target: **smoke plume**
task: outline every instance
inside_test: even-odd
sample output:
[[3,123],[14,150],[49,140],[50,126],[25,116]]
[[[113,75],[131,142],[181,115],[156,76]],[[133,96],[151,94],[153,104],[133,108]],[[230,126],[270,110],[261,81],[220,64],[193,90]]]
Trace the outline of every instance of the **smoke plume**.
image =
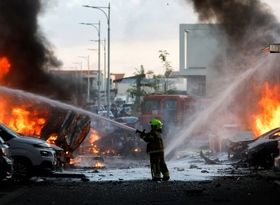
[[219,24],[221,28],[225,33],[228,41],[228,53],[230,60],[234,61],[235,66],[230,66],[230,69],[245,69],[249,67],[255,59],[259,58],[262,49],[271,43],[275,43],[279,35],[280,30],[279,25],[269,6],[257,0],[227,0],[223,1],[217,0],[186,0],[193,4],[195,10],[198,14],[199,20],[202,22]]
[[49,74],[48,74],[47,70],[51,68],[55,68],[59,67],[61,63],[59,61],[54,55],[48,42],[39,29],[38,20],[38,16],[42,10],[42,2],[39,0],[0,0],[0,56],[4,56],[8,58],[11,65],[10,71],[5,77],[3,85],[36,93],[63,100],[69,100],[69,84],[57,79]]
[[[217,26],[221,31],[218,35],[222,34],[222,38],[217,35],[217,40],[226,39],[226,41],[219,41],[225,48],[222,54],[217,56],[213,63],[207,68],[209,72],[214,72],[217,76],[212,79],[214,82],[211,86],[216,89],[211,96],[213,100],[209,105],[205,111],[196,113],[196,119],[189,123],[176,139],[172,141],[167,150],[167,154],[172,152],[176,146],[182,145],[185,139],[191,138],[196,130],[201,132],[204,126],[208,127],[202,133],[209,133],[209,129],[218,135],[226,123],[235,123],[240,124],[242,129],[249,129],[252,124],[251,114],[258,110],[258,101],[260,98],[260,92],[256,89],[266,81],[280,84],[280,71],[279,73],[280,58],[272,55],[263,54],[262,50],[270,44],[279,42],[280,34],[279,24],[267,5],[258,0],[187,0],[187,2],[192,4],[198,15],[199,20],[203,23],[217,24]],[[211,81],[208,77],[207,82]]]
[[[237,43],[237,45],[247,40],[248,35],[256,34],[260,30],[264,31],[272,28],[277,22],[275,18],[271,13],[270,8],[266,4],[262,3],[258,0],[228,0],[224,1],[214,0],[192,0],[195,9],[198,13],[200,21],[212,22],[217,23],[222,25],[228,36],[230,41]],[[263,39],[259,38],[257,43],[262,43],[271,39]],[[262,36],[270,37],[270,33],[266,33]]]
[[[199,19],[201,22],[218,24],[223,32],[224,32],[228,43],[227,44],[226,52],[227,58],[226,64],[219,64],[219,55],[211,67],[219,71],[220,75],[220,78],[225,79],[234,80],[234,76],[246,71],[250,68],[255,67],[264,58],[270,58],[263,54],[262,50],[270,44],[278,42],[280,29],[279,24],[276,18],[272,13],[270,7],[266,4],[258,0],[227,0],[223,1],[217,0],[187,0],[192,3],[195,10],[198,14]],[[257,85],[266,81],[279,83],[280,72],[278,72],[279,60],[275,58],[270,60],[270,63],[265,67],[254,74],[250,80],[246,81],[240,85],[240,90],[233,99],[233,103],[226,106],[231,108],[231,111],[238,113],[240,119],[246,119],[250,110],[255,109],[256,102],[258,98],[258,93],[254,90]],[[227,84],[232,82],[226,82]]]

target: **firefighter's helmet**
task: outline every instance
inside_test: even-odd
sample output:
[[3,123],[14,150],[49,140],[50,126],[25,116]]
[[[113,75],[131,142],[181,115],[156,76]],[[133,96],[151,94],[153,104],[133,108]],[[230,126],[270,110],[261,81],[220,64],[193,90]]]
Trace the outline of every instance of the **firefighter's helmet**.
[[156,119],[152,119],[150,122],[151,127],[154,127],[156,129],[162,129],[163,125],[163,124],[160,120]]

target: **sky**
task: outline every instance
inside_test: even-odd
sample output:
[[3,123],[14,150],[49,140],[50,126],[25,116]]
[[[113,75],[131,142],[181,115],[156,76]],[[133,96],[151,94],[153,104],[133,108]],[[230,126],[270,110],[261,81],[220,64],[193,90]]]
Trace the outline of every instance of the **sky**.
[[[62,63],[61,69],[88,69],[86,57],[89,56],[90,62],[90,69],[97,70],[98,48],[98,44],[92,40],[98,40],[97,30],[92,26],[81,25],[80,23],[97,23],[100,19],[101,25],[101,39],[107,41],[107,26],[106,15],[97,9],[83,7],[82,5],[99,6],[108,6],[109,1],[111,5],[111,33],[110,31],[111,39],[110,43],[111,47],[111,73],[125,73],[126,77],[133,75],[142,64],[146,71],[151,70],[157,74],[161,74],[165,71],[159,57],[159,50],[165,50],[169,53],[168,58],[174,71],[179,70],[179,24],[185,24],[198,23],[197,16],[193,10],[191,5],[185,0],[95,0],[49,0],[39,18],[39,24],[44,35],[52,46],[56,56]],[[276,16],[280,21],[280,1],[270,0],[261,0],[270,6],[272,11]],[[103,45],[101,45],[101,70],[104,69]]]

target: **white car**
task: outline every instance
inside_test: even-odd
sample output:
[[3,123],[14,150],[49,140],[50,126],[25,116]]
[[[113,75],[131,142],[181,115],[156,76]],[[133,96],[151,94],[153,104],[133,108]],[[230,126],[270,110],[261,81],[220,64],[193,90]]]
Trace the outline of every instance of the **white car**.
[[31,137],[25,137],[21,136],[4,125],[0,123],[0,135],[5,142],[9,145],[11,156],[13,160],[13,164],[14,170],[13,177],[20,179],[27,179],[36,174],[40,173],[40,174],[53,171],[55,168],[57,162],[56,161],[55,152],[53,148],[49,144],[42,140]]
[[[107,117],[107,111],[106,110],[104,111],[98,111],[98,115],[102,116],[103,117]],[[114,116],[112,112],[110,110],[109,113],[109,117],[110,119],[114,119]]]

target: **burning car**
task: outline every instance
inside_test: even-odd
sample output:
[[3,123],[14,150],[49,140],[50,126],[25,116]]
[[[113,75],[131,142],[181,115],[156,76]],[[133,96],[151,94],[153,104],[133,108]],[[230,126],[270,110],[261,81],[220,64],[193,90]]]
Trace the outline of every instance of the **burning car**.
[[258,166],[266,168],[270,168],[273,166],[274,162],[274,158],[278,156],[279,154],[278,142],[280,141],[280,128],[275,128],[261,135],[255,139],[242,141],[232,142],[234,141],[229,141],[229,149],[231,153],[231,158],[238,158],[242,159],[242,161],[247,163],[251,166],[258,167]]
[[73,110],[47,102],[37,101],[30,96],[29,97],[13,93],[10,93],[6,90],[1,90],[0,92],[2,99],[0,103],[1,112],[0,115],[0,122],[23,136],[29,136],[41,139],[48,142],[50,144],[54,144],[64,149],[65,153],[71,155],[74,150],[76,150],[87,135],[89,131],[91,121],[89,116]]
[[89,116],[74,112],[70,110],[56,109],[56,111],[51,113],[48,120],[47,124],[43,128],[40,136],[39,137],[44,140],[51,144],[54,144],[62,148],[63,148],[67,162],[69,163],[73,153],[81,144],[84,140],[88,134],[90,130],[91,122]]

